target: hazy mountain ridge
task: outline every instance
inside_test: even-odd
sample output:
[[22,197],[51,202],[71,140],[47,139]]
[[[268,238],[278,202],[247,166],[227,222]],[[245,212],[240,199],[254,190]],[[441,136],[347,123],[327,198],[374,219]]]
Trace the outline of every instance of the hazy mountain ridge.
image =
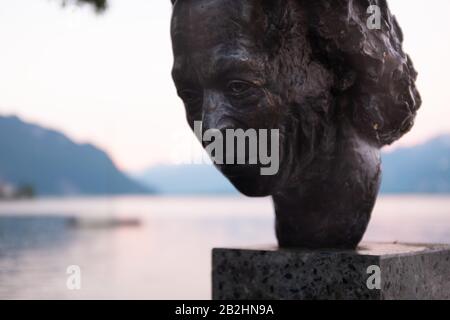
[[400,148],[392,152],[383,154],[383,174],[382,193],[450,193],[450,135],[443,135],[416,146],[405,148]]
[[32,186],[38,195],[90,195],[113,194],[137,194],[150,192],[150,188],[135,182],[123,173],[119,171],[107,154],[103,151],[90,144],[77,144],[58,131],[50,130],[34,124],[27,123],[14,116],[0,116],[0,183],[7,183],[17,186],[26,184]]
[[188,195],[201,194],[237,194],[238,192],[226,178],[212,165],[203,165],[196,164],[192,165],[161,165],[152,167],[140,174],[135,175],[136,179],[140,181],[144,184],[153,185],[157,186],[159,192],[163,194],[175,194],[180,195],[184,194]]
[[[236,190],[226,178],[211,165],[164,165],[152,167],[134,176],[134,180],[118,170],[108,155],[103,151],[91,144],[77,144],[60,132],[25,122],[14,116],[0,116],[0,194],[5,183],[17,186],[32,186],[37,195],[90,195],[113,194],[144,194],[156,189],[158,193],[171,195],[218,194],[237,194]],[[450,135],[443,135],[416,146],[403,148],[383,153],[383,181],[381,191],[385,193],[450,193]]]

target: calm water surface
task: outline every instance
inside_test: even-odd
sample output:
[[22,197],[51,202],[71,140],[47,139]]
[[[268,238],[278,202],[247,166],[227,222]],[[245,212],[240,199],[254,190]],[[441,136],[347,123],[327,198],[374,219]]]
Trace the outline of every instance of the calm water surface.
[[[254,199],[239,197],[195,198],[147,197],[106,197],[104,198],[44,199],[20,202],[0,202],[0,299],[19,299],[26,298],[49,299],[210,299],[211,251],[212,247],[275,245],[272,205],[270,199]],[[365,241],[402,241],[419,243],[428,242],[450,243],[450,197],[420,196],[380,197],[375,210]],[[68,290],[66,268],[71,265],[78,265],[81,269],[81,290],[75,291]],[[120,227],[102,227],[104,222],[117,219],[136,219],[142,223],[138,226]],[[74,218],[81,223],[75,227],[70,223]]]

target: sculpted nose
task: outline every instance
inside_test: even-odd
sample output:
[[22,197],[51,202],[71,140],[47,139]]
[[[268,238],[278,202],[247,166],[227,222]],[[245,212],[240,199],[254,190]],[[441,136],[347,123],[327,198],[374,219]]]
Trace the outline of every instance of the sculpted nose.
[[203,129],[203,133],[207,130],[212,129],[219,130],[224,133],[226,129],[234,128],[234,126],[230,120],[228,114],[227,115],[228,110],[226,102],[221,94],[216,92],[206,92],[203,99],[203,113],[202,117]]
[[218,92],[216,92],[213,90],[205,90],[203,96],[203,109],[205,113],[212,113],[219,107],[223,100],[221,96]]

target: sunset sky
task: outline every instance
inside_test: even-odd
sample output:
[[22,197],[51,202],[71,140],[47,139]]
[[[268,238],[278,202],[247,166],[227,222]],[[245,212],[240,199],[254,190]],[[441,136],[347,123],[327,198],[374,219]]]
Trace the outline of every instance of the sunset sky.
[[[108,152],[120,168],[130,171],[141,170],[151,165],[173,161],[174,149],[190,143],[193,136],[185,123],[183,106],[177,97],[170,76],[172,57],[169,30],[171,8],[169,0],[110,0],[110,8],[105,14],[98,16],[88,7],[69,6],[63,9],[58,0],[0,0],[0,115],[15,114],[29,121],[60,130],[78,142],[92,142]],[[441,133],[450,133],[450,90],[449,86],[450,68],[450,0],[390,0],[390,8],[397,17],[405,35],[404,49],[412,58],[419,73],[418,86],[424,102],[413,131],[402,140],[401,144],[415,144]]]

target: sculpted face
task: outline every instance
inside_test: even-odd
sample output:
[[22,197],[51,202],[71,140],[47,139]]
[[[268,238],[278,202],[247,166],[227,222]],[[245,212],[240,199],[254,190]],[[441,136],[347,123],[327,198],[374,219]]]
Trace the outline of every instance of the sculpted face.
[[[175,3],[172,22],[172,36],[174,56],[173,77],[179,95],[185,104],[187,119],[192,129],[195,121],[203,121],[203,132],[209,129],[218,129],[225,133],[226,129],[280,129],[279,154],[279,172],[274,175],[260,175],[261,164],[252,165],[248,164],[218,164],[217,166],[243,194],[255,196],[267,196],[288,185],[297,168],[294,158],[299,159],[299,143],[297,139],[297,112],[299,97],[306,97],[315,84],[306,80],[309,70],[306,63],[310,49],[299,31],[297,45],[290,48],[295,59],[284,55],[281,60],[277,43],[268,43],[270,35],[268,17],[258,1],[196,0],[186,0]],[[203,147],[207,146],[210,142],[203,142]]]

